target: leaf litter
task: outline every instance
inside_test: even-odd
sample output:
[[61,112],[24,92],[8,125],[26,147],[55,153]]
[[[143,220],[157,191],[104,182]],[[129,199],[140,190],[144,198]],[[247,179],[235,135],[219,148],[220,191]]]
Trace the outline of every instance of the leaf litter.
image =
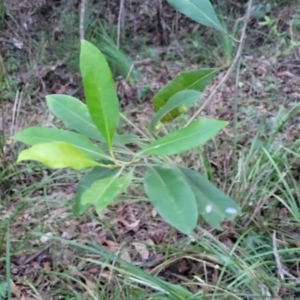
[[[43,241],[31,233],[40,232],[70,240],[75,240],[84,244],[91,241],[120,256],[125,260],[141,267],[147,272],[154,274],[159,268],[158,276],[167,281],[177,284],[187,283],[195,276],[203,275],[207,282],[217,284],[219,275],[219,262],[215,256],[202,255],[203,263],[196,260],[198,254],[190,253],[185,257],[182,253],[169,257],[164,254],[164,247],[182,248],[186,238],[172,229],[159,218],[148,204],[144,202],[138,204],[134,200],[109,207],[99,215],[93,213],[73,220],[67,205],[75,191],[77,176],[63,179],[64,172],[53,175],[51,171],[33,166],[33,173],[24,168],[18,178],[8,177],[9,184],[1,183],[1,196],[5,204],[0,206],[1,221],[10,219],[12,253],[11,260],[11,289],[13,296],[19,299],[32,299],[37,296],[43,299],[62,299],[60,292],[52,293],[62,284],[49,271],[62,272],[67,271],[77,279],[83,276],[89,289],[95,289],[96,278],[100,275],[104,282],[112,282],[116,279],[110,270],[86,262],[87,258],[94,257],[90,253],[82,252],[64,244],[47,239]],[[282,106],[287,109],[300,99],[299,66],[299,54],[296,49],[283,56],[278,56],[274,47],[269,48],[267,57],[264,49],[253,47],[260,38],[250,36],[248,44],[251,51],[244,56],[245,64],[242,68],[238,88],[240,109],[237,117],[240,121],[238,131],[241,136],[248,134],[240,143],[244,146],[248,145],[257,130],[257,123],[249,115],[258,119],[265,118],[273,126],[278,107]],[[143,77],[135,84],[122,79],[117,80],[116,85],[121,104],[127,110],[134,122],[142,120],[146,122],[153,113],[149,101],[155,92],[184,68],[186,60],[178,43],[184,46],[184,34],[194,29],[196,25],[180,15],[178,21],[179,25],[175,36],[170,34],[169,46],[161,45],[163,32],[152,33],[156,12],[153,5],[136,3],[130,7],[126,7],[125,22],[135,39],[140,43],[142,38],[151,44],[159,59],[136,65]],[[13,106],[13,98],[9,98],[4,104],[4,128],[0,128],[6,138],[4,147],[5,159],[15,169],[14,160],[19,149],[9,141],[8,137],[19,129],[34,125],[41,125],[61,126],[49,115],[45,115],[45,95],[53,93],[63,93],[82,96],[78,75],[70,72],[66,63],[66,58],[57,61],[51,54],[50,46],[45,48],[49,58],[46,65],[41,62],[33,61],[31,66],[21,65],[7,74],[19,84],[10,88],[20,90],[17,106]],[[11,20],[6,21],[5,29],[1,34],[0,42],[5,50],[1,55],[6,58],[19,50],[28,55],[30,51],[29,38],[36,40],[45,21],[44,14],[55,24],[63,4],[48,4],[44,1],[38,4],[33,5],[27,1],[10,1],[8,8],[20,25],[24,19],[28,20],[25,27],[20,26],[12,33],[10,27]],[[209,160],[221,189],[226,177],[225,171],[232,166],[232,143],[233,132],[230,128],[224,130],[216,141],[221,152],[217,158],[211,144],[206,147]],[[233,117],[233,100],[235,96],[235,79],[233,75],[205,111],[206,116],[232,121]],[[215,236],[225,245],[233,245],[237,237],[238,225],[225,221],[223,225],[225,232]],[[116,3],[111,2],[104,10],[95,9],[95,16],[104,18],[113,25],[117,23],[119,7]],[[290,144],[299,138],[299,113],[282,132],[283,140]],[[54,185],[47,181],[48,187],[36,185],[33,191],[19,193],[24,187],[45,180],[49,175],[54,177]],[[165,4],[164,21],[171,26],[175,12]],[[225,74],[219,73],[205,91],[208,96]],[[274,218],[284,218],[287,212],[283,207],[273,210]],[[141,89],[147,85],[147,91],[142,104],[135,102]],[[62,28],[53,28],[54,40],[62,38]],[[185,158],[183,155],[183,160],[194,166],[198,165],[195,156]],[[84,294],[82,287],[73,281],[70,287]],[[25,283],[24,278],[29,279],[33,286],[38,287],[36,295],[29,285]],[[77,14],[78,3],[73,7],[67,7],[71,13]],[[295,265],[290,271],[294,276],[299,276]],[[289,291],[283,291],[282,297],[288,297]],[[170,54],[174,56],[173,60],[164,59]],[[27,85],[30,84],[30,93],[25,93]],[[16,12],[21,6],[23,10],[19,16]],[[200,67],[196,64],[188,66],[191,69]],[[4,261],[0,261],[0,267],[4,270]],[[18,106],[18,118],[13,118],[16,112]],[[0,274],[0,282],[5,281],[4,277]],[[10,40],[10,36],[14,37],[9,44],[5,39]],[[182,60],[182,65],[173,62]],[[29,37],[24,40],[24,32]],[[276,101],[269,101],[273,96]],[[28,202],[24,209],[19,209]],[[262,218],[258,213],[257,219]],[[138,50],[134,54],[138,56]]]

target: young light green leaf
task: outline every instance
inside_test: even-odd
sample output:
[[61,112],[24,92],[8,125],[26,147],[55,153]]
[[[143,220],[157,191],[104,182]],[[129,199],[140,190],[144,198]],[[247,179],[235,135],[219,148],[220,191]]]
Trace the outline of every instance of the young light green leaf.
[[105,208],[113,201],[116,196],[126,191],[132,180],[133,176],[132,172],[131,172],[119,178],[119,173],[111,177],[101,179],[96,181],[82,194],[81,201],[81,205],[92,204],[96,206],[97,212],[101,212]]
[[226,219],[232,220],[240,213],[240,209],[237,204],[220,190],[211,183],[208,179],[194,171],[190,169],[180,167],[178,168],[181,172],[187,183],[191,187],[196,198],[199,212],[207,223],[213,227],[221,230],[220,222],[224,221]]
[[46,96],[46,99],[48,107],[53,114],[60,119],[70,128],[88,137],[101,142],[105,141],[104,137],[103,137],[94,124],[91,118],[86,105],[76,98],[66,95],[56,94]]
[[18,162],[26,160],[31,160],[39,162],[50,168],[57,169],[65,168],[69,167],[76,170],[80,170],[91,167],[96,166],[100,164],[93,160],[86,155],[75,147],[67,143],[63,142],[52,142],[48,143],[36,144],[30,148],[22,151],[19,155],[17,161]]
[[158,112],[156,112],[151,121],[150,125],[151,131],[155,131],[157,123],[164,117],[169,114],[172,114],[172,112],[175,108],[179,107],[181,111],[183,111],[193,105],[196,101],[200,99],[202,95],[202,93],[195,90],[183,90],[173,95],[166,103]]
[[184,128],[180,129],[169,134],[152,142],[142,149],[139,154],[167,155],[179,154],[180,153],[201,145],[202,145],[210,139],[214,137],[218,132],[228,124],[229,122],[212,119],[206,119],[204,118],[193,122],[188,126]]
[[[159,111],[161,107],[163,107],[170,97],[171,97],[178,92],[186,89],[195,90],[202,92],[208,84],[217,73],[218,69],[199,69],[180,73],[155,94],[152,100],[153,106],[155,112]],[[161,121],[170,121],[181,114],[179,109],[174,109],[171,114],[171,117],[165,118]]]
[[158,167],[149,167],[145,175],[144,186],[147,195],[157,211],[164,219],[167,222],[182,232],[188,234],[196,227],[198,215],[197,204],[193,192],[176,168],[169,167],[168,168]]
[[74,132],[58,129],[52,128],[36,127],[38,126],[25,129],[19,132],[11,138],[24,143],[31,146],[42,143],[59,142],[65,142],[70,144],[87,155],[91,158],[96,159],[109,159],[109,157],[99,148],[92,143],[87,137]]
[[225,32],[225,29],[224,29],[215,13],[215,11],[209,0],[167,0],[171,6],[191,19],[197,22],[206,26],[214,28],[221,31]]
[[81,178],[77,187],[76,194],[73,200],[73,211],[75,214],[79,214],[83,212],[87,209],[88,205],[82,205],[81,203],[81,199],[82,195],[95,181],[109,177],[115,176],[120,170],[120,168],[115,168],[111,169],[102,167],[94,167],[91,171],[86,174]]
[[80,68],[83,81],[85,95],[88,108],[91,117],[94,123],[105,139],[106,139],[109,149],[111,149],[113,139],[119,119],[119,103],[116,92],[111,71],[102,53],[92,44],[84,40],[81,41],[80,64]]

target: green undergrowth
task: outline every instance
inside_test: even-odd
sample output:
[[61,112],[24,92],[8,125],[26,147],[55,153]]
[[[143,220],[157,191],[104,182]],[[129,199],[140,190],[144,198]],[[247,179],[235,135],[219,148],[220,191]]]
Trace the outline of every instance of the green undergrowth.
[[[21,38],[16,40],[13,44],[9,44],[7,48],[1,53],[0,62],[0,78],[2,78],[0,84],[0,94],[2,99],[7,100],[11,100],[20,88],[24,98],[31,96],[33,92],[40,89],[40,85],[42,81],[42,88],[51,89],[55,80],[59,79],[62,85],[67,84],[64,74],[71,73],[75,74],[69,79],[79,84],[79,79],[76,75],[79,62],[79,35],[78,31],[79,25],[79,17],[76,10],[70,6],[63,6],[58,15],[56,9],[52,13],[52,17],[56,25],[54,29],[52,23],[43,21],[42,30],[34,28],[34,32],[30,32],[31,37],[25,41]],[[132,58],[119,47],[117,45],[117,26],[109,24],[103,19],[96,18],[93,14],[93,6],[87,5],[85,16],[85,33],[86,37],[95,43],[103,52],[114,73],[114,77],[120,77],[133,82],[137,82],[140,78],[140,76],[133,64]],[[7,21],[3,21],[4,16],[0,15],[0,19],[4,22],[10,23],[10,17],[18,20],[13,11],[9,11],[6,7]],[[7,34],[11,34],[7,28]],[[30,10],[25,13],[31,14]],[[39,73],[35,70],[42,70]],[[17,33],[22,36],[22,32]]]
[[[76,226],[72,226],[71,207],[67,196],[63,197],[61,191],[77,182],[79,178],[74,174],[67,175],[41,168],[35,164],[16,166],[0,153],[0,185],[4,192],[0,204],[0,270],[11,267],[9,258],[20,257],[24,248],[30,253],[43,248],[42,237],[46,237],[53,243],[52,270],[43,269],[38,272],[51,283],[44,288],[56,299],[243,299],[297,299],[300,295],[298,266],[299,262],[299,225],[300,220],[299,205],[299,140],[285,144],[283,132],[298,115],[285,108],[280,109],[276,117],[263,121],[257,115],[257,102],[252,107],[237,103],[237,113],[243,112],[247,116],[234,124],[237,135],[224,146],[233,151],[233,159],[225,168],[220,162],[225,157],[218,139],[207,148],[200,149],[188,158],[210,179],[232,197],[242,207],[242,215],[231,224],[224,224],[225,232],[213,231],[203,223],[198,226],[195,235],[182,238],[173,243],[171,238],[166,244],[156,245],[145,243],[148,248],[153,249],[158,258],[154,263],[137,261],[130,264],[119,258],[128,252],[134,259],[137,255],[125,241],[116,252],[117,256],[101,247],[86,234],[77,241],[55,238],[70,230],[77,232]],[[3,100],[11,99],[18,87],[15,75],[25,66],[29,71],[36,62],[40,66],[46,66],[48,62],[66,59],[68,70],[78,69],[78,16],[67,9],[62,12],[58,21],[59,30],[57,38],[53,39],[51,24],[42,34],[42,39],[30,40],[32,56],[28,57],[17,51],[2,54],[3,58],[6,80],[0,84],[0,93]],[[92,17],[92,9],[88,8],[86,15],[86,38],[94,42],[105,54],[115,74],[127,78],[133,59],[116,48],[116,28]],[[208,54],[213,55],[214,64],[228,63],[232,57],[232,49],[224,37],[217,35],[207,42],[197,30],[180,39],[191,63],[204,63]],[[265,39],[261,51],[270,46],[278,48],[277,56],[284,56],[289,54],[299,42],[295,36],[278,33],[272,22],[260,25],[259,33],[264,32]],[[85,223],[88,219],[108,233],[111,239],[119,246],[121,238],[111,222],[99,215],[89,212],[86,218],[75,218],[75,224]],[[35,277],[28,277],[23,283],[30,294],[38,299],[45,299],[40,291]],[[0,271],[0,299],[4,298],[6,283],[11,279],[14,283],[18,277]],[[260,22],[264,22],[265,15],[270,13],[266,4],[261,8],[257,2]],[[24,89],[24,93],[34,90],[37,78],[31,77]],[[291,17],[289,33],[297,31],[299,25],[296,17]],[[231,16],[224,20],[226,27],[232,29],[237,21]],[[185,272],[174,271],[174,265],[188,264],[189,270]],[[72,262],[61,267],[62,257],[71,255]],[[133,195],[133,203],[145,200],[144,194]],[[157,55],[146,45],[141,45],[145,52],[141,54],[150,53]],[[269,95],[272,106],[276,100],[276,91]],[[133,81],[139,80],[140,73],[131,73]],[[61,208],[64,213],[58,216],[51,213]],[[10,243],[5,242],[4,236],[12,236]],[[114,211],[108,211],[109,218],[114,218]],[[44,48],[45,43],[51,45],[51,51]],[[149,214],[149,222],[154,222],[154,218]],[[121,197],[117,206],[124,204]],[[256,32],[250,28],[249,35]],[[142,209],[147,209],[142,201]],[[273,39],[279,42],[274,46]],[[173,285],[167,281],[178,283]]]
[[[46,196],[52,188],[58,191],[77,178],[70,177],[68,182],[60,182],[65,178],[65,174],[45,175],[44,179],[21,188],[12,199],[17,195],[24,200],[17,205],[10,221],[13,235],[13,224],[22,211],[29,211],[32,217],[43,220],[42,216],[48,215],[46,222],[37,221],[31,225],[23,222],[22,233],[22,239],[11,242],[10,249],[11,255],[17,255],[25,248],[32,252],[30,241],[46,237],[53,242],[53,253],[62,253],[53,256],[52,269],[46,273],[52,283],[48,287],[56,291],[51,296],[69,299],[230,299],[264,299],[268,297],[279,297],[285,290],[284,299],[292,299],[300,293],[296,274],[299,254],[299,245],[298,232],[300,219],[299,210],[299,192],[296,173],[297,169],[299,142],[284,146],[276,141],[282,134],[276,132],[282,122],[278,126],[273,128],[276,134],[263,141],[265,127],[261,126],[248,147],[239,146],[237,150],[237,163],[227,174],[228,181],[223,183],[228,193],[241,205],[243,213],[234,223],[223,232],[212,231],[201,223],[193,236],[183,238],[175,244],[170,241],[165,245],[153,245],[143,241],[148,249],[154,249],[159,258],[156,262],[139,262],[137,267],[121,259],[124,253],[134,258],[136,254],[130,245],[119,244],[120,238],[112,226],[101,217],[92,214],[88,218],[109,232],[113,241],[118,245],[117,256],[101,247],[87,236],[78,242],[54,237],[61,227],[67,229],[72,219],[69,202],[54,196]],[[37,289],[34,279],[28,279],[27,284],[32,295],[40,299],[44,298]],[[72,264],[61,271],[61,260],[72,255]],[[168,284],[164,278],[179,279],[182,286]],[[63,216],[51,216],[51,212],[62,208],[66,210]],[[178,264],[188,265],[188,271],[175,271]],[[21,170],[30,176],[35,176],[34,169]],[[290,122],[291,114],[285,114],[285,118],[281,116],[281,120]],[[100,269],[95,274],[86,270]],[[36,191],[40,191],[40,196],[33,196]],[[2,245],[3,251],[8,251],[7,246]],[[210,169],[206,167],[206,173],[211,173]],[[223,178],[214,177],[217,182]],[[75,222],[84,222],[80,218]],[[4,233],[7,227],[1,227]],[[6,279],[2,275],[1,282]],[[6,260],[2,257],[1,264]],[[76,289],[70,287],[75,284]],[[12,178],[17,174],[11,174]]]

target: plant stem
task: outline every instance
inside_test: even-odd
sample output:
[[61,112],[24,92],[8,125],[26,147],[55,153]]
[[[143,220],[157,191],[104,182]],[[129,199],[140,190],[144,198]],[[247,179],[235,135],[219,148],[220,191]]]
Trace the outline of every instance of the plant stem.
[[148,140],[149,138],[143,131],[138,128],[138,126],[137,126],[131,121],[122,113],[120,113],[121,118],[124,120],[130,125],[145,138]]
[[242,30],[239,44],[240,43],[235,56],[232,62],[232,63],[226,73],[222,79],[203,104],[194,114],[186,124],[185,127],[186,127],[191,124],[193,120],[195,120],[198,116],[210,102],[218,91],[219,91],[222,85],[226,82],[240,58],[242,53],[243,48],[246,37],[246,30],[248,22],[250,18],[252,7],[252,0],[249,0],[247,9],[246,13],[244,17],[244,24]]

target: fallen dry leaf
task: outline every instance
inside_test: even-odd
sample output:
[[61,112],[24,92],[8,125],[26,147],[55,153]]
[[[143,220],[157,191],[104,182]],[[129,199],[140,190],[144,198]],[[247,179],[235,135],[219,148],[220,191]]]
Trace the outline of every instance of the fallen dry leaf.
[[133,242],[132,244],[135,248],[141,257],[141,258],[143,261],[147,261],[149,258],[149,251],[144,243],[137,242]]

